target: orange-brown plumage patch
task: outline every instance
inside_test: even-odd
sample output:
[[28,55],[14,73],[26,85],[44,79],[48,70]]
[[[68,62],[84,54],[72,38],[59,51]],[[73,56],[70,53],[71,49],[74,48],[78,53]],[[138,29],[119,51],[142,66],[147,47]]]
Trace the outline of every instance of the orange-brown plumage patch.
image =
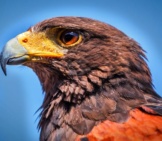
[[[88,141],[161,141],[162,139],[162,117],[157,115],[153,115],[145,113],[138,109],[137,109],[130,111],[130,118],[124,123],[119,123],[108,121],[108,120],[101,123],[95,127],[93,129],[86,137],[90,140]],[[75,141],[79,141],[81,137],[80,137]]]

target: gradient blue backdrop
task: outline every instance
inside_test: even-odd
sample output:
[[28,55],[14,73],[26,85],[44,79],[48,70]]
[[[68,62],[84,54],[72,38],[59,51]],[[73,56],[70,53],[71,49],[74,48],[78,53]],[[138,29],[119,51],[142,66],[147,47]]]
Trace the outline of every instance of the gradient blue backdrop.
[[[80,1],[74,0],[61,0],[57,1],[53,0],[16,0],[18,1],[10,0],[0,0],[0,50],[9,39],[24,31],[34,24],[47,18],[59,16],[81,16],[94,18],[108,23],[118,28],[124,32],[129,36],[139,42],[143,48],[147,51],[148,64],[151,70],[156,91],[160,94],[162,94],[162,80],[161,76],[162,62],[161,64],[162,56],[162,7],[161,9],[162,1],[142,0],[97,0],[99,1],[91,0]],[[0,69],[0,141],[38,141],[39,137],[39,133],[37,129],[38,117],[39,112],[35,114],[35,112],[41,104],[43,99],[43,96],[39,81],[31,69],[21,66],[8,66],[8,77],[4,76]]]

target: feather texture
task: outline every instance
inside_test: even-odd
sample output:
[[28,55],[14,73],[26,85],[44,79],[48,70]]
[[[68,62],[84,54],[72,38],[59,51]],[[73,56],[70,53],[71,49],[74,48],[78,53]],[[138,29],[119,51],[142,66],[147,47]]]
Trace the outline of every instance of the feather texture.
[[[75,17],[59,17],[43,21],[30,28],[26,33],[18,36],[26,50],[22,49],[22,45],[18,45],[21,52],[28,52],[23,56],[18,57],[16,56],[11,58],[11,55],[15,55],[18,51],[8,46],[3,50],[1,58],[1,66],[5,73],[5,65],[12,63],[18,64],[20,62],[29,67],[36,73],[41,83],[45,96],[41,109],[39,128],[41,129],[40,141],[115,141],[148,141],[158,141],[162,140],[162,102],[161,98],[154,90],[152,84],[151,74],[146,62],[146,57],[144,51],[139,44],[119,30],[112,26],[98,21],[87,18]],[[61,42],[62,36],[61,36],[64,31],[70,32],[64,41],[73,39],[73,32],[80,40],[70,46],[66,46],[64,42]],[[4,55],[7,51],[8,56]],[[38,48],[34,46],[38,44]],[[25,34],[28,36],[24,38]],[[33,40],[38,39],[37,42]],[[34,50],[35,52],[31,54]]]

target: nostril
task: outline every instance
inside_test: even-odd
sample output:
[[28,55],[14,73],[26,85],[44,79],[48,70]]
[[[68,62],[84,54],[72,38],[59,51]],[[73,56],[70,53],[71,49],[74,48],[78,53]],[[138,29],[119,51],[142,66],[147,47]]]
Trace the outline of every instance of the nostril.
[[22,40],[22,42],[27,43],[28,41],[28,39],[26,38]]

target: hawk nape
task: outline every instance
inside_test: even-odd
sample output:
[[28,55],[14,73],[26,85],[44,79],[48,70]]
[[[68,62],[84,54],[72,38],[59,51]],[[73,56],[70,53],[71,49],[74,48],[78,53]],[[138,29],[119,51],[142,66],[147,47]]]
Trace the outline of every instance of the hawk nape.
[[1,54],[1,67],[6,75],[6,65],[20,64],[32,68],[39,78],[45,94],[45,98],[41,107],[42,109],[39,127],[41,131],[40,141],[127,141],[154,141],[158,141],[162,140],[162,102],[161,98],[154,90],[152,84],[151,75],[145,60],[144,50],[133,40],[117,29],[109,25],[92,19],[77,17],[59,17],[46,20],[33,26],[27,31],[17,36],[6,44]]

